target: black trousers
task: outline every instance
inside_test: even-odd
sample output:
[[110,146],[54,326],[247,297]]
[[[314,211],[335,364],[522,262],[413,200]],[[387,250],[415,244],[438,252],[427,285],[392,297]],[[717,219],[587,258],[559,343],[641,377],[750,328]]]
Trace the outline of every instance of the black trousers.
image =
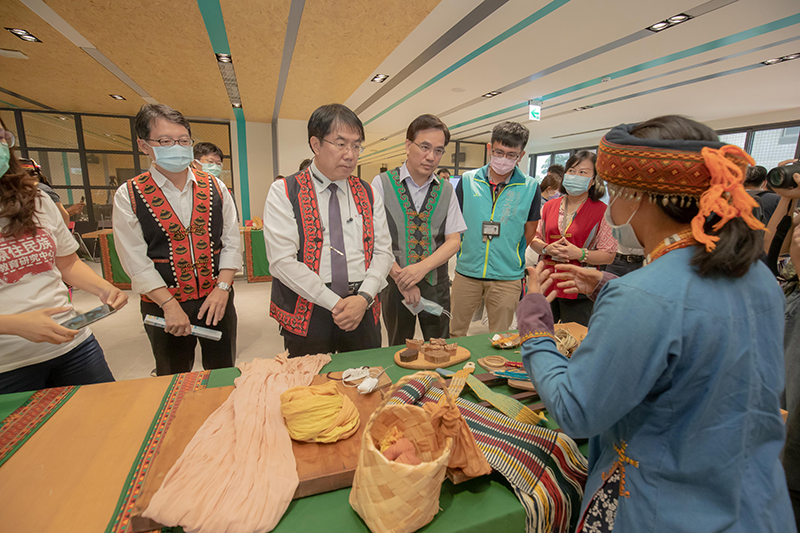
[[578,293],[578,298],[574,299],[556,298],[551,304],[551,309],[553,313],[554,323],[560,322],[574,322],[587,327],[592,313],[594,302],[585,295]]
[[281,328],[281,334],[284,338],[284,346],[289,353],[289,357],[298,357],[311,354],[326,353],[337,353],[368,349],[381,348],[381,334],[380,323],[375,323],[373,309],[367,309],[358,327],[353,331],[345,332],[336,325],[330,311],[316,304],[312,311],[307,336],[303,337]]
[[[162,328],[146,325],[144,327],[150,341],[156,363],[156,372],[159,376],[191,371],[194,363],[196,342],[199,340],[201,346],[203,368],[207,370],[231,367],[235,365],[238,320],[234,304],[234,292],[231,290],[223,319],[215,326],[205,325],[206,314],[201,321],[197,316],[205,298],[180,303],[183,310],[188,316],[192,325],[218,330],[222,332],[222,338],[218,341],[198,337],[191,335],[180,337],[169,334]],[[143,319],[147,314],[160,317],[165,316],[157,304],[141,300],[141,311]]]
[[638,269],[643,266],[643,260],[634,262],[629,262],[621,258],[619,253],[612,264],[606,266],[605,271],[613,274],[619,277]]
[[[419,319],[420,328],[426,341],[432,338],[450,338],[450,319],[446,315],[436,316],[423,311],[416,316],[410,312],[402,302],[403,297],[393,279],[389,276],[388,281],[389,285],[381,294],[383,320],[387,329],[389,346],[403,345],[407,339],[414,339],[417,319]],[[443,281],[433,286],[423,279],[418,285],[422,297],[437,303],[450,313],[450,281],[447,276]]]

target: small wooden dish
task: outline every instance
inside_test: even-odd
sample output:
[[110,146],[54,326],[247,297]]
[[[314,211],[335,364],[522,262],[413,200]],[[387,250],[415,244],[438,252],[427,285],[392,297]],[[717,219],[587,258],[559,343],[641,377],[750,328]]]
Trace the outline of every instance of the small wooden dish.
[[461,346],[457,347],[456,356],[450,357],[449,361],[442,363],[432,363],[425,360],[424,356],[421,351],[416,360],[409,362],[400,362],[400,353],[407,348],[403,347],[395,353],[394,358],[395,364],[400,367],[418,370],[434,370],[437,368],[445,368],[465,361],[469,359],[471,355],[468,349]]

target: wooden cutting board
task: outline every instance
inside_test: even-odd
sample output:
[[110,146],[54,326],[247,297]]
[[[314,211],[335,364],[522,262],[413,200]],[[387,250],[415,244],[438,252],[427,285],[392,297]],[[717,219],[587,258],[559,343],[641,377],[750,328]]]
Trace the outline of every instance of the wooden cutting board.
[[[344,387],[340,382],[337,388],[351,399],[359,410],[361,423],[357,432],[349,438],[330,444],[292,442],[300,482],[293,498],[295,499],[351,486],[357,464],[364,426],[382,399],[382,390],[392,383],[386,374],[381,374],[376,391],[365,395],[359,394],[355,387]],[[148,473],[144,481],[140,495],[132,512],[131,526],[134,533],[159,529],[162,525],[141,516],[148,506],[153,495],[160,487],[165,477],[204,422],[230,395],[234,387],[228,386],[197,391],[186,395],[180,406]],[[316,375],[311,384],[318,385],[328,381],[327,375],[334,379],[341,379],[341,372]]]
[[397,351],[394,356],[395,365],[408,369],[423,370],[434,370],[437,368],[445,368],[465,361],[469,359],[471,354],[467,349],[460,346],[457,347],[456,355],[450,358],[447,362],[441,363],[432,363],[427,361],[421,353],[418,354],[418,358],[414,361],[410,362],[404,362],[400,361],[400,353],[406,349],[405,347]]

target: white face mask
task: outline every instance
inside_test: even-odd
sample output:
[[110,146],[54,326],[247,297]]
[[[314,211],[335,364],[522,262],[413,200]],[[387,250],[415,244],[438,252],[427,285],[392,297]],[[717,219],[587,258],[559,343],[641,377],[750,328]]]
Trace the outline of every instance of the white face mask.
[[606,222],[611,229],[613,237],[616,239],[619,245],[632,249],[642,249],[643,247],[636,236],[633,228],[630,224],[632,219],[638,211],[641,205],[640,201],[626,223],[618,225],[615,225],[611,216],[611,205],[617,200],[618,196],[615,196],[609,204],[604,214],[604,218]]
[[431,314],[435,316],[439,316],[443,314],[451,319],[453,317],[449,312],[444,310],[442,306],[437,303],[421,297],[419,303],[414,306],[409,305],[404,299],[403,304],[415,315],[417,315],[423,311]]

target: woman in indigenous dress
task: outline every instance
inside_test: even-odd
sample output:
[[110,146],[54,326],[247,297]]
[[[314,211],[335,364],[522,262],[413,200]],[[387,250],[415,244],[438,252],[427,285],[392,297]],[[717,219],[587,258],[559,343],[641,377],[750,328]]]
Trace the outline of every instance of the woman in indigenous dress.
[[[571,265],[559,265],[553,274],[541,266],[529,270],[529,293],[519,305],[518,318],[524,365],[552,416],[569,436],[590,438],[589,473],[578,532],[796,532],[784,471],[779,459],[785,432],[778,401],[784,386],[783,355],[783,294],[766,266],[760,260],[763,226],[751,213],[756,204],[743,187],[744,170],[753,159],[737,147],[720,143],[713,129],[681,117],[669,116],[613,128],[599,144],[597,169],[614,194],[605,216],[625,246],[644,248],[647,266],[616,279],[610,274]],[[551,311],[543,294],[552,284],[567,292],[597,296],[589,333],[569,361],[555,349]]]
[[[566,263],[583,266],[607,265],[613,262],[617,251],[617,244],[603,218],[606,206],[601,200],[604,190],[597,178],[595,169],[596,155],[588,151],[579,151],[568,160],[560,191],[563,195],[559,201],[548,202],[543,206],[541,220],[535,237],[530,246],[541,256],[545,265],[551,268],[560,263]],[[556,296],[551,305],[555,321],[574,322],[587,326],[592,313],[593,303],[586,295],[568,294],[554,287]]]
[[0,304],[0,394],[63,386],[115,381],[100,346],[89,328],[71,330],[58,324],[75,316],[64,281],[97,296],[101,301],[119,309],[127,303],[127,295],[99,276],[76,256],[78,245],[69,232],[53,200],[38,189],[36,179],[24,171],[11,148],[15,140],[0,119]]

